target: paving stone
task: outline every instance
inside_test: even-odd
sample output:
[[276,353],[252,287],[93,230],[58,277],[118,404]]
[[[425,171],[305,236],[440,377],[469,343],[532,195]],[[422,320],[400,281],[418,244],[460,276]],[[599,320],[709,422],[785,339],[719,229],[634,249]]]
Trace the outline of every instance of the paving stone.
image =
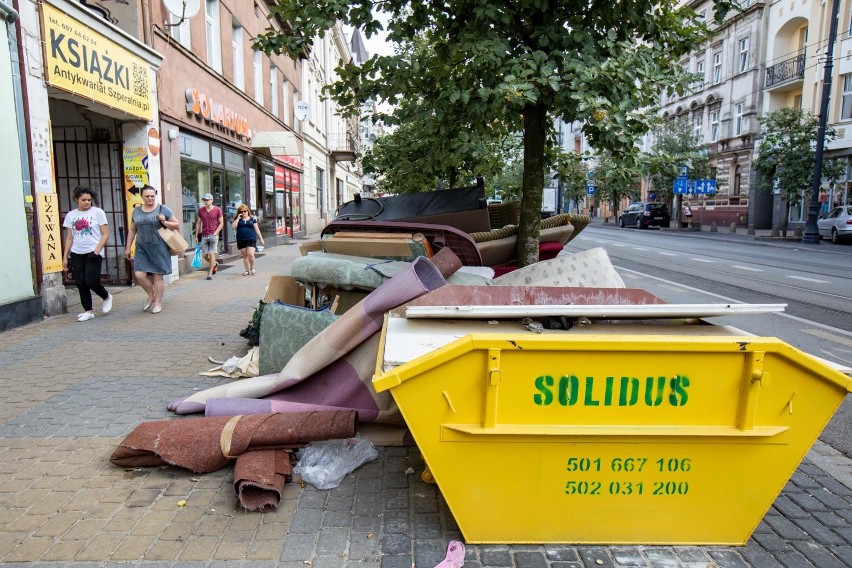
[[508,547],[496,548],[485,546],[480,546],[480,560],[484,566],[495,567],[504,567],[513,566],[513,557]]
[[548,562],[543,552],[515,552],[514,557],[517,568],[548,568]]
[[386,534],[382,539],[381,549],[383,554],[391,555],[410,554],[412,549],[411,540],[408,535],[400,534]]
[[807,560],[799,551],[792,549],[775,553],[775,556],[784,567],[791,568],[810,568],[815,566]]
[[708,555],[712,558],[714,562],[720,566],[727,568],[748,568],[749,565],[738,551],[727,549],[713,549],[708,551]]
[[412,558],[410,554],[398,554],[394,555],[388,554],[384,554],[380,560],[380,568],[411,568],[415,565],[412,562]]
[[845,568],[843,563],[835,556],[824,547],[816,543],[808,542],[801,542],[797,541],[792,543],[797,550],[815,566],[822,568]]
[[844,541],[840,536],[813,518],[797,519],[794,522],[806,531],[809,537],[819,543],[826,544],[843,545]]
[[[578,553],[581,559],[586,565],[593,566],[611,567],[616,566],[611,557],[607,548],[599,546],[577,546]],[[630,563],[635,559],[627,549],[622,549],[625,554],[620,558],[616,555],[614,555],[619,566],[629,566],[638,565]],[[642,566],[647,564],[646,560],[642,557]]]

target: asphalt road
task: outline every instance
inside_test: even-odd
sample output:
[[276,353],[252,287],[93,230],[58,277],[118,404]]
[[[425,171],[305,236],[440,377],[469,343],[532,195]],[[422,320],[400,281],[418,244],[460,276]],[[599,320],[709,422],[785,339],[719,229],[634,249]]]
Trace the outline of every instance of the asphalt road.
[[[755,335],[777,337],[806,352],[852,368],[852,244],[835,245],[825,242],[815,247],[788,242],[768,242],[741,235],[724,236],[694,235],[655,230],[622,229],[615,226],[591,226],[565,247],[569,253],[603,246],[628,287],[644,289],[670,303],[710,303],[729,302],[787,304],[785,313],[715,318],[712,323],[733,326]],[[849,396],[822,433],[821,440],[852,458],[852,396]]]

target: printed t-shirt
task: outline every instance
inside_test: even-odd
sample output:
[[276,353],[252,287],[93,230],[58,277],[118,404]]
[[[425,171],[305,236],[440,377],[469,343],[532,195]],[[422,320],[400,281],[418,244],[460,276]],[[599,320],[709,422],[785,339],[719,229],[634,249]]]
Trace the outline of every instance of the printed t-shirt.
[[84,212],[77,209],[69,211],[64,219],[63,226],[71,230],[73,234],[73,242],[70,252],[77,254],[85,254],[94,251],[102,237],[101,225],[107,225],[107,218],[103,210],[97,207],[92,207]]

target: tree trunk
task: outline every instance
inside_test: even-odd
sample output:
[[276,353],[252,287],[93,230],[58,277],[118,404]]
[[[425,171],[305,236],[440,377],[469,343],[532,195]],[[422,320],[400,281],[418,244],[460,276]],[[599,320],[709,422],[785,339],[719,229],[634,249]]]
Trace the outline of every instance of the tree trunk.
[[544,158],[547,111],[544,105],[534,105],[524,108],[524,130],[523,134],[524,152],[521,209],[519,224],[517,248],[518,266],[521,267],[536,263],[539,259],[539,245],[544,178]]

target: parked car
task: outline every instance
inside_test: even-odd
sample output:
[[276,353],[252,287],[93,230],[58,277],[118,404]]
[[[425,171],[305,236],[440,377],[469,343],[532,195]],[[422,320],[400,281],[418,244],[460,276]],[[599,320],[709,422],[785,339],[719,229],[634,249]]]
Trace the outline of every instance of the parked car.
[[852,206],[850,205],[836,207],[817,220],[818,231],[820,238],[825,237],[830,237],[833,243],[838,243],[840,240],[852,238]]
[[638,229],[654,226],[659,227],[668,227],[671,219],[667,205],[660,203],[650,203],[638,202],[630,205],[622,212],[619,222],[621,227],[634,227]]

